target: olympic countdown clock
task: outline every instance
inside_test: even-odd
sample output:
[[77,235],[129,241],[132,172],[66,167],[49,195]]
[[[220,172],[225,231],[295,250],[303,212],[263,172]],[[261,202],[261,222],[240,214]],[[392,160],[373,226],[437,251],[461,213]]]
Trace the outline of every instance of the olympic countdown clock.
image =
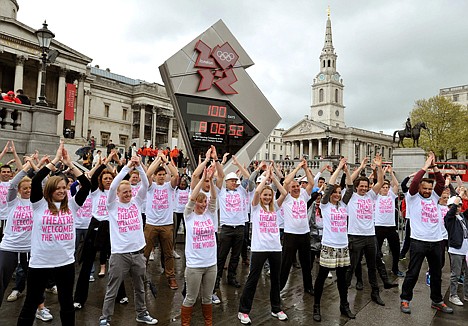
[[[167,60],[159,68],[168,94],[171,99],[182,136],[187,150],[187,154],[193,166],[197,164],[199,155],[203,155],[212,144],[216,147],[220,158],[226,152],[236,155],[240,163],[247,164],[252,160],[281,118],[252,80],[245,70],[254,64],[242,47],[223,22],[220,20]],[[229,160],[225,168],[228,172],[234,170]]]

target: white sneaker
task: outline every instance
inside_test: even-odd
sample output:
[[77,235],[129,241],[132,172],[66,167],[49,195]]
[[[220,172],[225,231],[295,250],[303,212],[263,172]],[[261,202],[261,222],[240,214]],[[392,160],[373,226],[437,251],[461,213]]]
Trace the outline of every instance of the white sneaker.
[[45,291],[50,293],[57,294],[58,294],[57,287],[55,284],[52,288],[46,288]]
[[279,320],[284,321],[282,320],[287,320],[288,318],[286,314],[282,311],[281,311],[277,313],[271,312],[271,314],[273,317],[277,317]]
[[76,302],[73,303],[75,309],[77,310],[82,309],[82,305],[80,303]]
[[20,292],[17,290],[13,290],[9,296],[7,298],[7,302],[11,302],[15,301],[21,296],[21,292]]
[[95,280],[95,279],[93,275],[90,275],[89,280],[89,282],[94,282]]
[[220,304],[221,302],[221,301],[215,292],[214,294],[213,292],[211,299],[212,297],[212,304]]
[[173,257],[176,259],[180,259],[181,257],[174,249],[173,253]]
[[331,278],[333,277],[331,272],[328,272],[328,276],[326,277]]
[[149,261],[154,261],[154,257],[155,259],[154,254],[154,253],[152,250],[149,257]]
[[42,308],[41,310],[37,309],[35,317],[43,321],[49,321],[53,319],[53,316],[52,316],[47,308]]
[[128,304],[129,300],[128,297],[126,297],[122,298],[119,302],[121,304]]
[[239,312],[238,313],[238,318],[242,324],[251,324],[251,320],[248,315],[248,314],[243,313]]
[[458,296],[459,295],[452,295],[454,296],[450,296],[449,301],[449,302],[453,303],[453,304],[458,306],[462,306],[464,305],[463,303]]

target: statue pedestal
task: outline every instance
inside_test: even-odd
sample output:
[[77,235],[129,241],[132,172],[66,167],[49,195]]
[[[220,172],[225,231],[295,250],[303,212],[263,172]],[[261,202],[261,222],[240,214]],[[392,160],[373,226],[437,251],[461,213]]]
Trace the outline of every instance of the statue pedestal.
[[419,148],[395,148],[393,151],[393,162],[392,167],[399,182],[400,182],[407,176],[412,173],[419,171],[423,167],[426,160],[426,153],[423,149]]

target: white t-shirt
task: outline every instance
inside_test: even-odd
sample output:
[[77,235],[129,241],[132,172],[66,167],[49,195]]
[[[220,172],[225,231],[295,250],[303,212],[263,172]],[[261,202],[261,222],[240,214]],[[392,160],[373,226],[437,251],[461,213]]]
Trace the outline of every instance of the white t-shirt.
[[[140,182],[135,185],[131,185],[132,195],[132,197],[136,197],[139,190],[141,186],[141,182]],[[146,197],[145,195],[144,203],[141,205],[140,210],[143,215],[145,213],[146,205]]]
[[[125,176],[131,170],[125,165],[115,178],[110,186],[107,205],[107,209],[109,213],[109,224],[111,247],[111,254],[136,252],[144,248],[145,244],[145,239],[143,231],[143,223],[140,208],[142,206],[148,185],[147,179],[142,180],[142,192],[138,192],[136,196],[132,198],[129,203],[122,203],[115,199],[118,186]],[[140,166],[136,168],[141,174],[145,172]]]
[[307,212],[307,203],[311,196],[305,191],[307,190],[301,188],[299,197],[295,198],[288,194],[285,198],[282,205],[283,210],[284,226],[284,232],[294,234],[304,234],[310,232],[309,222]]
[[411,234],[411,238],[422,241],[435,242],[443,240],[440,224],[440,213],[438,207],[439,196],[433,191],[429,198],[424,198],[418,193],[411,195],[408,192],[406,197],[407,205],[410,209],[411,214],[410,218]]
[[22,199],[17,197],[12,201],[8,203],[8,216],[3,238],[0,244],[0,249],[2,250],[16,252],[29,252],[31,249],[31,236],[33,220],[33,213],[31,203],[29,199]]
[[202,215],[198,215],[193,210],[196,202],[189,201],[186,206],[184,213],[186,232],[186,239],[185,250],[186,266],[192,268],[201,268],[216,265],[217,261],[217,247],[215,235],[216,230],[214,223],[216,212],[214,211],[216,206],[211,203]]
[[[74,217],[79,208],[73,197],[68,203],[69,211],[65,213],[59,211],[57,215],[53,215],[50,211],[46,200],[43,197],[39,202],[32,203],[33,215],[33,226],[31,236],[31,258],[29,263],[29,267],[36,268],[49,268],[58,267],[70,264],[74,262],[75,242],[75,224]],[[54,203],[59,210],[61,203]]]
[[146,223],[150,225],[157,226],[161,226],[173,224],[174,193],[175,189],[172,187],[170,182],[166,182],[162,185],[157,185],[154,181],[148,189],[146,204]]
[[92,203],[93,201],[91,196],[88,196],[82,206],[78,209],[76,217],[75,222],[76,229],[87,229],[90,223],[92,215],[92,207],[93,209]]
[[101,191],[99,188],[97,189],[91,193],[92,203],[92,216],[95,218],[99,221],[109,220],[108,219],[107,202],[108,190]]
[[438,204],[440,221],[440,225],[442,234],[444,240],[448,240],[448,233],[445,227],[444,220],[445,217],[450,207]]
[[377,195],[377,198],[375,202],[374,219],[375,217],[375,226],[396,226],[395,221],[395,202],[396,196],[390,188],[388,196]]
[[6,220],[8,215],[7,198],[8,190],[10,186],[10,182],[9,181],[7,182],[0,182],[0,220]]
[[220,225],[238,226],[245,225],[246,216],[245,209],[245,200],[247,196],[247,192],[242,186],[238,186],[236,190],[227,190],[224,186],[220,189],[216,187],[220,212]]
[[189,199],[190,191],[191,190],[187,187],[186,189],[182,189],[178,188],[175,191],[175,205],[174,212],[177,213],[183,213],[186,205]]
[[347,209],[347,205],[340,201],[338,206],[332,204],[329,202],[326,204],[320,204],[322,214],[323,226],[323,230],[322,245],[334,248],[344,248],[348,246],[347,225],[347,220],[348,214]]
[[353,193],[347,207],[348,211],[349,220],[348,225],[348,234],[351,235],[372,236],[375,235],[374,218],[374,207],[377,194],[371,189],[363,196]]
[[280,241],[280,237],[278,220],[276,212],[278,209],[275,202],[275,210],[270,212],[264,210],[260,204],[250,206],[252,210],[251,215],[252,230],[251,243],[251,252],[282,252],[282,247]]

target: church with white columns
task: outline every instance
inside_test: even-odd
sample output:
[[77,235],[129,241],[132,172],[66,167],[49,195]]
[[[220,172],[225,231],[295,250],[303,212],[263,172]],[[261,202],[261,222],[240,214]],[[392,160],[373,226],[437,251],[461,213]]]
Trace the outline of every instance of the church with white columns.
[[328,157],[335,158],[346,156],[350,162],[357,163],[367,156],[371,158],[377,153],[381,153],[385,161],[391,161],[393,148],[392,136],[381,133],[346,126],[345,120],[344,91],[343,80],[337,69],[337,56],[333,47],[330,15],[329,13],[326,24],[325,43],[319,58],[319,71],[313,80],[312,89],[312,102],[310,108],[310,113],[305,115],[305,117],[288,129],[282,135],[282,141],[285,146],[285,155],[292,159],[305,156],[311,159],[316,159]]
[[[46,71],[45,95],[48,107],[57,111],[57,122],[51,123],[50,128],[54,128],[54,134],[61,138],[65,137],[66,147],[72,150],[85,145],[90,137],[94,136],[97,148],[104,148],[110,139],[122,153],[134,142],[139,146],[151,143],[159,147],[174,146],[183,147],[182,141],[179,137],[177,121],[174,116],[172,106],[163,85],[130,78],[112,72],[108,69],[101,69],[97,65],[91,66],[92,59],[84,54],[60,42],[58,37],[51,41],[50,50],[57,50],[59,54],[55,61],[47,64]],[[35,29],[17,20],[17,15],[20,8],[17,0],[0,0],[0,87],[4,93],[23,89],[25,95],[29,97],[33,108],[40,95],[42,76],[41,51],[35,33]],[[12,113],[16,110],[14,106],[19,106],[19,112],[24,109],[24,105],[16,104],[9,104],[8,108]],[[53,17],[49,18],[49,29],[53,30]],[[40,28],[42,21],[38,21],[36,27]],[[8,126],[15,123],[4,123]]]

